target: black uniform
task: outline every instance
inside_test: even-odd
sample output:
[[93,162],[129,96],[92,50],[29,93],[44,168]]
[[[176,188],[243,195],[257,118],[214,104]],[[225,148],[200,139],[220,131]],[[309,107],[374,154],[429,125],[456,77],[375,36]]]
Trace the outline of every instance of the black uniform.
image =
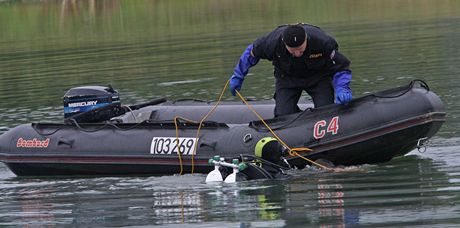
[[318,107],[334,103],[334,90],[331,83],[332,76],[337,72],[349,70],[350,61],[343,55],[338,52],[338,45],[334,38],[331,37],[318,27],[307,24],[300,24],[305,30],[307,34],[307,46],[303,55],[297,58],[288,52],[282,38],[283,31],[288,25],[280,26],[271,32],[262,37],[258,38],[253,44],[252,53],[254,57],[264,59],[270,60],[274,66],[274,73],[276,80],[276,89],[274,97],[276,101],[275,116],[290,114],[300,111],[297,104],[302,92],[305,91],[312,97],[315,107]]

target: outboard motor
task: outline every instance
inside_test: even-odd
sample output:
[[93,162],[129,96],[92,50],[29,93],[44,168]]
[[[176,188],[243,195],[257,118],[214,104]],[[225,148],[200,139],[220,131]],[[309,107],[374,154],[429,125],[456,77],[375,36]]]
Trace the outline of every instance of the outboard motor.
[[118,92],[110,86],[87,86],[72,88],[66,92],[63,99],[64,101],[64,116],[65,122],[71,122],[75,121],[81,123],[91,123],[104,121],[120,114],[122,109]]

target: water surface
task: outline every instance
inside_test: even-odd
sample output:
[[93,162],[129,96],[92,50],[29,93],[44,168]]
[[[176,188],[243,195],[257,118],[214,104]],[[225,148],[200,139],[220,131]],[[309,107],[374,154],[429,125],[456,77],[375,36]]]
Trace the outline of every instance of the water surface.
[[[68,88],[84,85],[111,85],[120,91],[123,104],[143,102],[158,96],[166,96],[170,99],[190,98],[215,100],[230,75],[240,54],[254,39],[280,24],[306,22],[318,25],[334,36],[339,42],[341,51],[352,60],[353,79],[352,86],[355,97],[383,89],[406,84],[415,79],[425,80],[444,102],[448,113],[447,122],[430,143],[426,153],[414,152],[380,165],[365,165],[348,172],[330,173],[309,169],[291,171],[292,179],[277,181],[256,181],[211,185],[204,183],[205,175],[198,174],[155,177],[107,177],[17,178],[4,165],[0,165],[0,226],[139,226],[158,225],[174,227],[181,225],[207,227],[302,227],[385,226],[454,227],[460,223],[460,174],[459,159],[460,141],[458,130],[460,126],[459,78],[460,2],[452,0],[406,0],[298,1],[186,0],[132,1],[56,1],[0,1],[0,134],[19,124],[37,121],[62,122],[62,96]],[[271,99],[274,89],[271,63],[261,61],[246,79],[241,94],[260,100]],[[237,100],[228,93],[223,99]]]

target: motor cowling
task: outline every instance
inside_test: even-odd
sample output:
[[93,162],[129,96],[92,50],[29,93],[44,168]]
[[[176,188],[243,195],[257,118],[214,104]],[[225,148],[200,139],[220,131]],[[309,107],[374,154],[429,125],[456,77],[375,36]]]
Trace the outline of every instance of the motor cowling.
[[110,86],[85,86],[72,88],[66,92],[63,98],[64,106],[64,117],[65,121],[72,120],[79,122],[84,122],[89,123],[94,122],[98,122],[109,119],[114,116],[118,115],[118,113],[114,113],[113,110],[121,109],[121,104],[118,91],[115,90]]

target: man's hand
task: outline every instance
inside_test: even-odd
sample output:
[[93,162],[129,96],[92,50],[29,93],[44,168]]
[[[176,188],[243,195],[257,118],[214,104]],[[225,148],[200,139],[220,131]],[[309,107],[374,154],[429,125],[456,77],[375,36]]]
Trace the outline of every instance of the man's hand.
[[243,81],[244,79],[241,77],[236,75],[232,75],[230,79],[229,86],[229,88],[233,96],[237,95],[236,94],[236,91],[240,91],[241,87],[242,87]]
[[346,89],[340,89],[336,91],[335,96],[335,102],[338,104],[345,104],[352,100],[352,94],[350,90]]
[[335,103],[338,104],[345,104],[352,100],[352,92],[349,86],[352,77],[351,72],[350,70],[344,70],[346,71],[337,72],[333,77],[333,85],[335,92]]

